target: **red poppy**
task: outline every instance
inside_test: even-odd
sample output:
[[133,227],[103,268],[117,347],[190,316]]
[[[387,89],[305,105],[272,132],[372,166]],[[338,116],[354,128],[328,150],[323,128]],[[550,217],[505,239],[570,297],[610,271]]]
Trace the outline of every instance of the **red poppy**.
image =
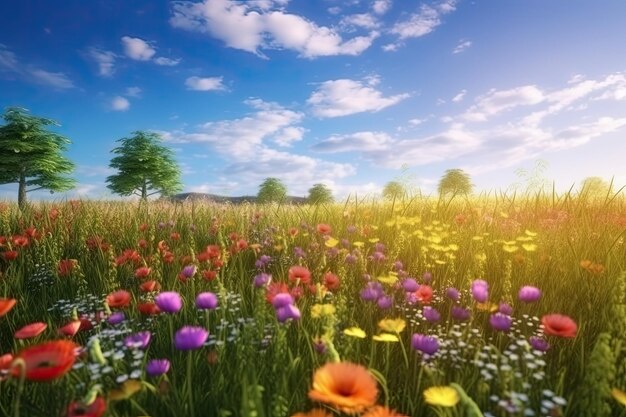
[[29,239],[27,236],[19,235],[15,235],[12,237],[12,241],[14,246],[23,247],[28,246],[30,242],[29,243]]
[[[61,377],[70,370],[75,362],[76,356],[76,350],[79,346],[73,342],[68,340],[56,340],[29,347],[23,350],[17,355],[16,359],[22,359],[25,364],[25,379],[32,381],[49,381]],[[15,367],[12,374],[16,377],[21,373],[20,367]]]
[[165,242],[164,240],[160,240],[157,245],[157,249],[162,252],[168,251],[169,249],[169,248]]
[[85,242],[87,247],[90,251],[94,251],[99,249],[103,252],[106,252],[109,248],[109,244],[103,241],[103,239],[97,236],[92,236],[94,237],[87,238]]
[[332,231],[332,229],[330,225],[322,223],[321,223],[317,225],[316,229],[318,233],[325,235],[329,235]]
[[139,279],[143,279],[147,277],[150,273],[151,272],[151,268],[145,266],[141,266],[143,267],[140,267],[135,270],[134,276]]
[[168,252],[164,252],[163,257],[163,262],[168,264],[172,264],[174,262],[175,258],[174,254],[172,252],[166,251]]
[[170,237],[173,241],[177,241],[180,240],[180,233],[176,232],[172,232],[170,235]]
[[58,275],[62,277],[69,276],[70,274],[78,263],[78,261],[74,259],[63,259],[59,261],[58,266]]
[[208,245],[206,249],[206,251],[209,255],[210,258],[220,258],[221,256],[221,250],[220,246],[216,245]]
[[7,299],[4,298],[0,298],[0,317],[4,316],[6,314],[14,307],[16,303],[16,299],[9,298]]
[[0,371],[8,370],[10,367],[14,359],[13,355],[10,353],[6,353],[8,354],[1,355],[0,358]]
[[212,266],[217,269],[221,268],[224,264],[224,261],[221,259],[213,259],[211,263]]
[[289,268],[288,275],[289,280],[294,283],[298,282],[307,285],[310,281],[311,272],[305,267],[296,265]]
[[238,233],[234,232],[231,232],[229,235],[230,240],[234,242],[239,239],[239,237]]
[[0,236],[0,247],[4,247],[5,246],[7,242],[7,238],[4,236]]
[[542,316],[541,322],[543,325],[545,334],[567,338],[575,338],[577,331],[577,325],[575,321],[568,316],[559,314],[550,314]]
[[47,328],[47,324],[40,322],[34,322],[23,327],[16,331],[13,338],[20,339],[24,339],[36,337],[40,334]]
[[149,227],[149,225],[145,223],[144,223],[140,225],[139,228],[140,231],[146,231]]
[[331,272],[328,272],[324,274],[323,279],[324,286],[329,290],[334,291],[339,289],[340,285],[340,281],[339,277]]
[[136,264],[140,263],[142,259],[141,260],[141,256],[136,250],[132,249],[128,249],[124,250],[121,256],[123,256],[124,257],[126,261],[131,261]]
[[144,239],[140,239],[137,244],[138,244],[139,247],[143,249],[147,248],[148,244],[148,242]]
[[298,233],[299,232],[297,228],[295,227],[290,227],[289,230],[289,234],[291,237],[295,237]]
[[217,272],[212,270],[203,270],[201,273],[203,278],[208,281],[210,281],[214,280],[217,276]]
[[421,302],[423,304],[429,304],[431,301],[433,297],[433,288],[427,285],[420,285],[418,289],[415,293],[417,300]]
[[74,320],[59,328],[59,333],[64,335],[67,336],[72,337],[76,335],[81,328],[82,324],[81,320]]
[[50,220],[56,220],[60,213],[60,211],[56,208],[52,208],[48,214]]
[[159,282],[154,280],[144,281],[140,286],[140,289],[145,292],[149,292],[158,291],[162,288]]
[[38,240],[42,237],[42,233],[39,233],[35,227],[34,226],[30,226],[30,227],[24,230],[24,234],[30,238],[33,239]]
[[109,294],[106,298],[106,301],[109,307],[118,308],[122,308],[127,307],[130,303],[131,298],[131,294],[127,291],[123,290],[119,290]]
[[144,302],[146,303],[142,303],[138,304],[138,310],[139,310],[141,314],[148,315],[155,315],[160,313],[160,309],[159,308],[155,303],[151,302]]
[[103,397],[97,396],[95,400],[90,404],[86,405],[79,401],[72,402],[69,406],[67,416],[70,417],[101,417],[105,412],[107,408],[107,404]]
[[268,285],[266,295],[266,300],[270,303],[272,303],[275,296],[280,293],[289,293],[289,288],[286,283],[278,282],[272,282]]
[[18,252],[13,250],[10,250],[3,253],[2,254],[3,258],[7,261],[11,261],[15,260],[18,256]]

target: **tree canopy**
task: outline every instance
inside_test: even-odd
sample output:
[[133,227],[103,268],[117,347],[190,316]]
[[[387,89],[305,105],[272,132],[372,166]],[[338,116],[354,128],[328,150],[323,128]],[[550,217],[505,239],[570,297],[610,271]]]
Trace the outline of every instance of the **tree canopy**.
[[602,178],[597,176],[593,177],[587,177],[581,182],[580,193],[582,197],[595,199],[598,198],[604,198],[612,192],[612,188],[610,184]]
[[260,185],[259,190],[257,197],[257,201],[261,203],[282,202],[285,198],[287,194],[287,188],[280,180],[276,178],[271,177],[265,179],[264,182]]
[[309,190],[308,202],[311,204],[326,204],[334,202],[334,198],[330,189],[326,185],[321,183],[318,183],[313,185]]
[[438,187],[438,191],[440,195],[452,194],[454,196],[461,194],[466,195],[471,193],[473,188],[469,175],[460,169],[448,169],[440,180]]
[[117,174],[106,177],[107,187],[117,194],[124,196],[136,195],[145,201],[150,195],[159,194],[166,196],[173,194],[182,190],[182,185],[180,179],[180,170],[171,150],[161,144],[161,137],[157,133],[141,131],[137,131],[130,137],[117,140],[122,144],[110,151],[116,155],[110,162],[110,167],[117,170]]
[[406,195],[406,191],[404,186],[400,182],[396,181],[391,181],[386,183],[383,189],[382,194],[384,199],[389,200],[397,200],[402,198]]
[[20,208],[24,208],[27,202],[27,193],[42,189],[46,189],[55,192],[67,191],[74,187],[75,181],[65,175],[71,173],[75,165],[63,155],[71,141],[65,137],[47,130],[48,126],[58,126],[58,123],[53,120],[28,114],[27,109],[17,108],[8,108],[3,116],[6,124],[0,127],[0,184],[18,183],[18,204]]

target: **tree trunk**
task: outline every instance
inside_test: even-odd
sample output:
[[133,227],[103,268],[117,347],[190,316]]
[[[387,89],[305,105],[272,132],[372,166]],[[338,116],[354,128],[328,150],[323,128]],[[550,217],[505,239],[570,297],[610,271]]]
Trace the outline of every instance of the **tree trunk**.
[[20,175],[18,189],[18,206],[21,211],[25,208],[27,200],[26,201],[27,196],[26,191],[26,178],[24,170],[20,173]]
[[148,200],[147,199],[147,184],[145,180],[144,181],[142,185],[142,190],[141,199],[144,201]]

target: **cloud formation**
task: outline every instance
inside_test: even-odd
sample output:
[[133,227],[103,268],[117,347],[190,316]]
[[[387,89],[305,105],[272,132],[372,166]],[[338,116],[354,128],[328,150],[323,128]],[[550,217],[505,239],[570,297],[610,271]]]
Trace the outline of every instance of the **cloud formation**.
[[185,84],[189,90],[202,91],[215,91],[224,90],[225,88],[222,82],[223,77],[200,77],[194,76],[186,79]]
[[48,71],[28,63],[20,62],[16,54],[11,51],[4,45],[0,43],[0,74],[10,78],[23,80],[30,83],[42,85],[59,90],[65,90],[74,88],[75,86],[72,80],[63,72],[54,72]]

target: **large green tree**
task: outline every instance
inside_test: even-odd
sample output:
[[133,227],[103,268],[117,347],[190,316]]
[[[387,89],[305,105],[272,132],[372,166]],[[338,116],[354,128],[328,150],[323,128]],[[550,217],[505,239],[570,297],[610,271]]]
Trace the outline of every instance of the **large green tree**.
[[460,169],[448,169],[439,181],[438,190],[439,194],[443,196],[451,193],[453,197],[460,194],[466,195],[472,192],[473,185],[471,182],[469,175]]
[[264,182],[260,185],[259,190],[257,197],[257,201],[261,203],[282,202],[285,198],[287,194],[287,188],[280,180],[276,178],[271,177],[265,179]]
[[600,177],[595,176],[585,178],[581,183],[580,191],[579,193],[581,197],[593,199],[605,198],[612,193],[612,185]]
[[74,180],[64,175],[73,172],[74,164],[62,154],[71,142],[65,137],[47,130],[49,126],[58,126],[58,123],[53,120],[28,114],[27,110],[20,108],[8,108],[2,117],[6,123],[0,127],[0,184],[18,183],[18,205],[22,210],[27,202],[27,193],[42,189],[46,189],[55,192],[67,191],[73,188],[75,184]]
[[328,204],[334,202],[334,198],[330,189],[326,185],[321,183],[318,183],[313,185],[309,190],[308,200],[309,204]]
[[406,195],[406,191],[404,186],[400,182],[396,181],[389,181],[384,187],[382,193],[384,199],[389,200],[398,200],[402,198]]
[[122,144],[110,151],[117,155],[110,161],[110,167],[117,170],[117,174],[106,177],[107,187],[117,194],[124,196],[136,195],[145,201],[150,195],[159,194],[165,196],[173,194],[182,190],[182,185],[180,179],[180,169],[174,158],[172,150],[161,144],[161,137],[157,133],[141,131],[135,131],[133,136],[117,140]]

